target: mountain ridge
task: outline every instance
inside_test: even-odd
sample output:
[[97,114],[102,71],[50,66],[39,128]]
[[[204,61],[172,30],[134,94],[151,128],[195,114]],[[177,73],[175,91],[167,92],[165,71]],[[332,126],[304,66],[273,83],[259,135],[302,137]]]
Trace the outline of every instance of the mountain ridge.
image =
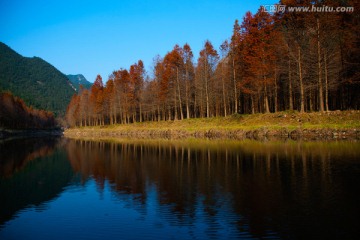
[[63,116],[72,96],[76,91],[71,86],[70,81],[65,74],[62,73],[51,64],[39,57],[24,57],[0,41],[0,91],[11,91],[14,95],[23,99],[26,104],[36,108],[54,112],[56,116]]
[[92,85],[92,83],[87,80],[82,74],[68,74],[66,75],[75,90],[75,91],[79,92],[80,86],[81,85],[86,89],[90,89]]

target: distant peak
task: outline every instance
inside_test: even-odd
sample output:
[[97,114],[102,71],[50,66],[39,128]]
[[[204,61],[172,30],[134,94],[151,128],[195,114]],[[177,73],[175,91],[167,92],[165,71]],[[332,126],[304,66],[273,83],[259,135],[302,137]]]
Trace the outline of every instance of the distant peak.
[[80,89],[80,85],[81,85],[85,88],[88,89],[93,85],[81,74],[68,74],[67,76],[72,85],[75,89]]

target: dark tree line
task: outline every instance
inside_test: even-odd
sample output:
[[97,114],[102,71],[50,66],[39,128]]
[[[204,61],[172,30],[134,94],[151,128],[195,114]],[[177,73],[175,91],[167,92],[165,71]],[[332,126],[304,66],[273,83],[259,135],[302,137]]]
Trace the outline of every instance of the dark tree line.
[[[67,121],[72,126],[81,126],[167,120],[191,118],[225,116],[236,113],[243,114],[277,112],[277,111],[294,110],[302,112],[356,109],[360,108],[358,93],[360,89],[360,77],[359,73],[360,61],[360,45],[359,16],[356,10],[360,9],[359,3],[353,0],[343,1],[341,6],[354,6],[355,13],[317,13],[289,12],[270,14],[261,8],[254,14],[247,12],[241,23],[236,19],[231,38],[223,43],[218,50],[207,39],[195,63],[190,44],[182,46],[177,45],[163,57],[155,56],[152,75],[146,75],[142,61],[132,65],[129,69],[121,69],[112,73],[104,86],[100,75],[90,90],[82,89],[78,95],[74,95],[67,110]],[[279,2],[288,6],[340,6],[339,1],[302,1],[288,0]]]
[[53,113],[47,111],[35,109],[31,107],[26,106],[23,100],[19,98],[14,96],[8,92],[0,93],[0,128],[9,129],[44,129],[53,128],[57,126]]

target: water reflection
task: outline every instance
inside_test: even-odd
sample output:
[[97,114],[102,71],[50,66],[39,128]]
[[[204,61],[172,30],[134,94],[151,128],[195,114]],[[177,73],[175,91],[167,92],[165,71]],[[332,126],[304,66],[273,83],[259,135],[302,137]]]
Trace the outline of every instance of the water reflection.
[[111,139],[99,141],[60,139],[42,139],[38,138],[0,142],[0,238],[53,239],[93,238],[110,239],[126,238],[141,239],[166,238],[182,239],[275,238],[294,239],[323,238],[351,239],[360,234],[358,224],[360,194],[358,190],[360,179],[360,142],[283,142],[178,140],[131,140]]
[[18,211],[31,206],[35,206],[40,212],[45,207],[43,203],[55,198],[69,183],[73,176],[73,172],[69,163],[66,158],[65,151],[56,148],[59,143],[59,138],[32,138],[28,139],[19,139],[0,141],[0,226],[7,221],[13,218]]
[[13,173],[22,169],[28,162],[40,157],[43,157],[52,154],[53,150],[59,139],[55,138],[29,138],[25,139],[18,139],[0,140],[0,177],[10,177]]
[[348,142],[307,143],[297,142],[270,142],[266,143],[249,141],[240,142],[224,141],[220,142],[191,140],[185,141],[98,141],[70,140],[66,147],[68,158],[74,171],[81,174],[83,182],[90,178],[95,179],[99,192],[103,191],[107,181],[120,200],[128,195],[140,211],[145,211],[151,202],[149,195],[154,187],[156,193],[157,209],[150,209],[157,211],[164,220],[178,226],[192,226],[199,231],[199,223],[204,236],[217,238],[226,236],[264,238],[262,237],[301,238],[319,237],[324,238],[351,238],[359,234],[356,225],[359,212],[358,203],[360,197],[358,192],[359,174],[359,144]]

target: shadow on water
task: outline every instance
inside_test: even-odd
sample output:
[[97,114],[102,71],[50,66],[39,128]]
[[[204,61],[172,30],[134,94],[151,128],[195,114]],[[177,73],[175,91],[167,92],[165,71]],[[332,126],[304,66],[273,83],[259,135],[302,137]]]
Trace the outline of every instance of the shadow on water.
[[73,172],[69,163],[66,158],[65,151],[57,147],[60,143],[60,138],[28,138],[24,139],[16,139],[0,141],[0,229],[2,224],[14,217],[14,214],[20,210],[30,206],[34,206],[40,209],[43,203],[55,198],[69,183],[73,176]]
[[292,141],[284,142],[230,141],[182,140],[177,141],[155,140],[134,141],[124,140],[94,141],[70,140],[66,147],[72,168],[81,175],[85,182],[89,177],[94,178],[100,191],[108,181],[113,191],[120,197],[129,193],[139,205],[145,206],[149,200],[150,186],[155,186],[158,197],[159,211],[166,220],[181,226],[194,226],[200,218],[206,226],[205,232],[207,237],[221,237],[224,230],[233,227],[237,229],[233,236],[257,238],[270,237],[278,238],[305,239],[312,237],[325,238],[351,238],[358,235],[357,220],[360,212],[358,206],[360,199],[358,188],[360,179],[359,142],[296,142]]

